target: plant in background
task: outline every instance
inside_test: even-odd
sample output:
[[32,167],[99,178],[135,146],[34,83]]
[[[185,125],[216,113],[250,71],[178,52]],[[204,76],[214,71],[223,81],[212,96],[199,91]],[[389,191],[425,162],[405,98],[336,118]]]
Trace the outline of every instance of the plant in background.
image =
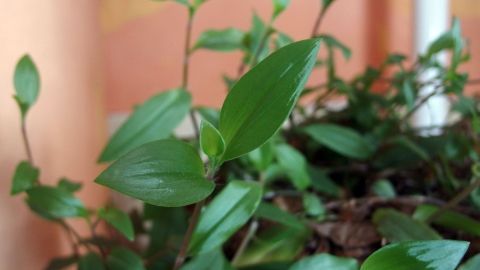
[[[337,76],[335,60],[338,51],[348,60],[351,51],[333,36],[318,34],[323,18],[333,1],[323,0],[310,39],[295,42],[287,35],[274,27],[275,19],[284,12],[289,4],[289,0],[273,0],[273,14],[266,23],[254,13],[251,29],[246,32],[235,28],[206,30],[192,46],[191,32],[196,12],[206,1],[175,0],[188,9],[183,77],[180,88],[164,91],[137,107],[120,129],[114,134],[101,154],[99,162],[112,162],[94,181],[145,203],[142,211],[127,213],[111,205],[98,209],[87,208],[75,195],[82,185],[62,178],[55,187],[41,184],[39,169],[35,167],[26,132],[26,115],[39,96],[40,77],[30,56],[24,56],[17,64],[14,81],[17,102],[21,111],[22,129],[28,160],[20,162],[14,174],[11,195],[25,194],[26,202],[33,212],[63,227],[72,244],[72,255],[54,259],[46,269],[60,269],[76,264],[79,269],[265,269],[402,270],[420,269],[453,270],[459,265],[471,241],[477,244],[479,235],[480,175],[477,150],[480,127],[476,100],[463,94],[464,85],[477,82],[457,70],[468,59],[458,21],[410,66],[403,55],[391,54],[379,68],[370,67],[349,82]],[[188,84],[190,55],[203,49],[225,52],[238,50],[244,53],[236,78],[224,77],[229,92],[220,111],[213,108],[192,107]],[[419,130],[409,125],[409,119],[420,106],[437,93],[450,94],[457,119],[444,127],[441,136],[419,137]],[[196,138],[176,138],[171,134],[187,115],[191,118]],[[81,236],[66,221],[70,218],[84,219],[91,231],[90,237]],[[325,70],[327,82],[314,86],[305,86],[312,69]],[[436,54],[451,50],[451,63],[445,67],[436,62]],[[461,270],[478,269],[480,262],[477,254],[462,266]],[[334,109],[328,104],[331,97],[346,99],[347,106]],[[98,230],[100,223],[116,230],[118,234],[108,237]],[[418,80],[423,71],[435,69],[437,76],[427,81]],[[418,89],[432,85],[436,90],[428,96],[420,96]],[[149,242],[135,241],[138,236],[146,236]],[[317,57],[320,47],[326,52],[324,57]],[[298,99],[308,100],[299,106]]]

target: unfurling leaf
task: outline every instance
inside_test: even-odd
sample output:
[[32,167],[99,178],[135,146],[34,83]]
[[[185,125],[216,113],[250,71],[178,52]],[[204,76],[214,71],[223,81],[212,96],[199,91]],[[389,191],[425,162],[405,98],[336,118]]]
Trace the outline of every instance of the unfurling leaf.
[[203,151],[210,159],[214,159],[220,156],[224,153],[225,149],[225,143],[221,135],[217,129],[211,124],[207,121],[202,121],[200,129],[200,146]]
[[157,206],[174,207],[179,207],[197,202],[208,196],[214,190],[214,183],[204,178],[205,173],[203,164],[195,149],[191,146],[183,142],[171,139],[166,139],[145,144],[135,149],[119,159],[106,169],[95,181],[112,189],[127,195]]

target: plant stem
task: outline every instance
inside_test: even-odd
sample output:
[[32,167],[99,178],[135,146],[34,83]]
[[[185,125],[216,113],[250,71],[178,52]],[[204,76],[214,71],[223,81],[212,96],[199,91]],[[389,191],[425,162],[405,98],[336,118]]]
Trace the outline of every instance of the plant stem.
[[28,160],[31,165],[33,165],[34,164],[33,157],[29,141],[26,128],[26,123],[24,119],[22,119],[21,125],[21,129],[23,140],[27,155]]
[[259,225],[258,221],[254,219],[250,224],[246,235],[243,239],[232,260],[232,264],[234,265],[236,264],[238,260],[244,252],[253,237],[258,229]]
[[314,26],[311,33],[311,38],[314,38],[317,34],[319,31],[321,23],[323,20],[325,13],[325,9],[323,8],[321,8],[319,13],[315,21]]
[[[90,219],[87,219],[87,222],[91,232],[91,234],[93,238],[97,238],[97,235],[95,229],[98,224],[99,224],[100,220],[101,219],[98,219],[92,223]],[[103,258],[106,258],[107,254],[107,253],[99,243],[97,246]]]
[[[192,31],[193,21],[196,12],[190,9],[188,14],[188,18],[186,28],[186,37],[184,47],[184,57],[182,71],[182,88],[188,90],[189,69],[190,57],[190,47]],[[190,109],[190,113],[189,113],[191,121],[193,126],[195,137],[198,141],[199,137],[199,127],[198,122],[195,116],[193,109]]]

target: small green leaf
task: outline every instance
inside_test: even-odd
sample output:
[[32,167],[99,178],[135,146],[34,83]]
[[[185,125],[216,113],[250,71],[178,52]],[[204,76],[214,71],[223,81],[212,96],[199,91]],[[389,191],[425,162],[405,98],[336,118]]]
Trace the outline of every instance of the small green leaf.
[[70,180],[66,178],[61,178],[57,185],[58,188],[63,190],[67,192],[73,193],[80,190],[82,186],[82,184],[80,183],[73,182]]
[[128,119],[111,138],[101,155],[98,161],[103,162],[112,161],[117,159],[131,150],[145,143],[169,137],[173,131],[181,122],[185,117],[189,111],[191,103],[191,97],[189,93],[182,89],[174,89],[154,96],[137,108]]
[[203,176],[205,173],[203,164],[195,149],[191,146],[183,142],[171,139],[166,139],[145,144],[135,149],[119,159],[104,171],[95,181],[96,182],[127,195],[157,206],[176,207],[187,205],[200,201],[209,195],[214,190],[214,184]]
[[78,270],[105,270],[105,266],[103,265],[102,258],[97,254],[92,252],[85,255],[79,260],[78,265]]
[[350,258],[344,258],[335,256],[325,253],[316,255],[310,257],[306,257],[297,262],[288,269],[291,270],[327,270],[325,269],[332,270],[358,270],[359,268],[358,262],[354,259]]
[[468,248],[469,242],[446,240],[435,240],[433,241],[418,241],[397,243],[386,246],[375,252],[365,260],[360,270],[428,270],[454,270],[464,255]]
[[243,41],[245,34],[240,30],[233,28],[228,28],[223,30],[209,30],[201,34],[195,45],[193,49],[206,49],[218,51],[231,51],[243,48]]
[[200,128],[200,146],[203,151],[210,159],[214,159],[220,156],[224,153],[225,149],[225,143],[222,136],[219,132],[212,124],[207,121],[202,121]]
[[15,98],[19,105],[22,113],[22,118],[24,118],[27,112],[31,106],[35,103],[37,99],[39,94],[40,84],[40,79],[38,71],[34,63],[29,55],[24,55],[18,62],[15,69],[14,78],[14,85],[16,94]]
[[104,208],[99,209],[98,214],[99,217],[104,220],[125,236],[128,240],[133,241],[135,236],[132,222],[127,214],[120,210],[112,207]]
[[216,249],[212,251],[195,257],[181,268],[181,270],[233,270],[233,269],[221,250],[220,249]]
[[290,2],[290,0],[273,0],[274,9],[272,17],[274,19],[284,11],[288,6]]
[[255,211],[260,202],[262,195],[262,188],[257,184],[252,182],[236,181],[232,181],[218,194],[202,213],[199,222],[195,229],[189,249],[191,254],[203,254],[211,251],[217,248],[230,238],[236,231],[248,221]]
[[378,231],[391,242],[396,242],[418,240],[438,240],[442,238],[437,232],[427,225],[412,218],[396,210],[387,208],[385,209],[378,209],[373,216],[373,221],[377,226]]
[[463,264],[462,264],[458,270],[476,270],[480,269],[480,254],[477,254],[471,258],[466,262]]
[[[434,224],[468,233],[478,237],[480,236],[480,222],[463,214],[448,210],[443,212],[440,216],[436,217],[432,222]],[[439,207],[431,205],[419,205],[413,214],[413,218],[422,221],[429,219],[435,212],[439,210]]]
[[76,198],[70,193],[58,188],[46,186],[35,186],[26,191],[28,195],[26,200],[31,209],[43,217],[48,219],[52,219],[72,217],[85,217],[88,213],[83,204],[80,200]]
[[317,217],[325,215],[326,211],[325,207],[320,199],[315,195],[311,193],[305,193],[303,196],[303,205],[307,214],[314,217]]
[[289,227],[301,230],[306,228],[301,221],[295,216],[285,211],[270,203],[261,202],[255,213],[255,216],[268,220],[273,221],[278,223]]
[[230,160],[247,153],[262,145],[278,130],[293,108],[315,63],[319,45],[317,38],[293,43],[282,48],[272,54],[244,75],[235,85],[229,93],[223,105],[221,112],[219,129],[226,143],[226,150],[222,160]]
[[359,134],[353,129],[331,124],[314,124],[305,128],[305,132],[314,139],[314,140],[332,150],[338,153],[351,158],[364,160],[370,157],[373,153],[371,145]]
[[107,265],[109,270],[144,270],[143,262],[141,258],[136,254],[130,250],[126,248],[120,247],[116,247],[118,248],[114,248],[107,258]]
[[396,197],[396,193],[395,189],[391,183],[387,180],[383,179],[375,182],[372,186],[372,192],[376,195],[380,197],[390,199]]
[[27,190],[32,187],[37,183],[39,176],[39,169],[33,166],[27,161],[21,161],[17,166],[14,175],[10,194],[15,195],[22,192]]
[[280,165],[283,169],[297,189],[303,190],[310,186],[311,182],[310,176],[308,173],[308,169],[307,162],[305,158],[299,151],[292,147],[286,144],[282,144],[277,146],[276,151],[276,157]]

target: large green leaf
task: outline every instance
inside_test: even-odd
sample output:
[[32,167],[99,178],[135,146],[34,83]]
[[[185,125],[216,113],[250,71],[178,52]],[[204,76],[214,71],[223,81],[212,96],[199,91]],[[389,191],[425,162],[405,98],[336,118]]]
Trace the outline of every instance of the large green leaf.
[[181,268],[181,270],[233,270],[233,269],[221,250],[220,249],[216,249],[211,252],[200,255],[195,257]]
[[10,194],[15,195],[19,193],[27,190],[32,187],[37,183],[39,175],[39,170],[26,161],[21,161],[17,166],[14,175]]
[[260,202],[262,195],[262,190],[261,186],[253,182],[237,181],[232,181],[218,194],[202,213],[198,224],[195,229],[189,249],[191,254],[203,254],[211,251],[217,248],[226,241],[242,226],[248,221],[255,211]]
[[104,185],[124,194],[154,205],[170,207],[178,207],[194,203],[203,199],[209,195],[214,189],[214,183],[204,178],[205,173],[203,164],[195,149],[191,146],[181,141],[170,139],[166,139],[147,143],[135,149],[119,159],[106,169],[94,182]]
[[194,47],[195,50],[201,48],[219,51],[230,51],[243,48],[243,41],[245,34],[240,30],[233,28],[229,28],[222,30],[209,30],[201,34]]
[[14,85],[16,94],[15,98],[17,102],[20,107],[22,113],[22,117],[24,117],[29,109],[36,101],[38,97],[40,86],[40,78],[36,67],[29,55],[24,55],[18,62],[15,69],[14,78]]
[[[449,211],[445,211],[433,220],[432,223],[449,228],[462,231],[476,236],[480,236],[480,222],[463,214],[448,210]],[[439,207],[431,205],[421,205],[417,207],[413,217],[414,218],[421,221],[425,221],[436,212],[439,210]]]
[[383,209],[380,209],[375,212],[373,217],[373,221],[377,226],[378,231],[391,242],[396,242],[418,240],[436,240],[441,239],[441,236],[434,230],[422,222],[415,220],[408,216],[396,210],[387,208]]
[[158,94],[152,97],[143,104],[135,109],[131,116],[127,120],[112,137],[99,158],[100,162],[114,161],[131,150],[145,143],[169,137],[173,131],[181,122],[187,114],[190,108],[191,102],[191,97],[189,93],[182,89],[176,89]]
[[88,253],[81,258],[78,263],[78,270],[105,270],[105,266],[103,264],[102,259],[98,254],[94,253]]
[[405,242],[388,245],[373,253],[362,265],[361,270],[449,270],[454,270],[466,252],[469,246],[468,242],[445,240],[434,240],[432,241],[421,241]]
[[305,132],[318,142],[332,150],[350,158],[361,159],[366,159],[370,157],[372,153],[372,148],[366,140],[362,136],[352,129],[332,124],[314,124],[305,128]]
[[136,254],[130,250],[126,248],[120,247],[116,247],[118,248],[114,248],[107,258],[107,265],[109,270],[144,270],[143,262],[141,258]]
[[84,217],[88,214],[82,202],[70,193],[58,188],[46,186],[35,186],[26,191],[28,195],[26,200],[31,209],[47,219],[65,218],[70,217]]
[[112,207],[104,208],[99,209],[98,214],[99,217],[104,220],[125,236],[128,240],[133,241],[134,239],[134,231],[132,222],[127,214],[120,210]]
[[306,270],[304,269],[313,270],[359,270],[358,262],[354,259],[350,258],[342,258],[325,253],[323,254],[316,255],[304,258],[291,266],[289,270]]
[[223,105],[220,118],[219,129],[225,140],[227,147],[222,160],[230,160],[253,150],[267,141],[280,127],[293,108],[306,82],[315,62],[319,46],[319,39],[311,39],[290,44],[272,54],[244,75],[230,91]]
[[276,149],[277,159],[279,164],[284,170],[287,175],[297,189],[302,190],[306,189],[311,183],[310,174],[309,176],[307,162],[304,156],[299,151],[292,147],[286,144],[277,145]]

